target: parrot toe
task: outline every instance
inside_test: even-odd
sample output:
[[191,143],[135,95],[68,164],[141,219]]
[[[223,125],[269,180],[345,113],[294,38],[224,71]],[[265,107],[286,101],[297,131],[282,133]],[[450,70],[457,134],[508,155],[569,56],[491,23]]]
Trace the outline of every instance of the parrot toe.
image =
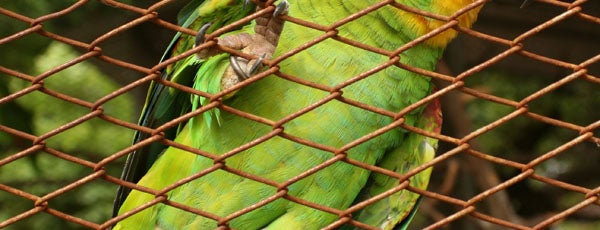
[[[258,73],[263,66],[263,59],[269,59],[272,57],[278,42],[283,27],[284,21],[275,17],[287,14],[290,3],[286,0],[284,0],[277,4],[272,15],[264,15],[256,19],[255,34],[248,36],[244,34],[240,35],[234,35],[223,38],[223,44],[233,48],[241,48],[242,52],[256,56],[259,58],[249,60],[244,58],[231,55],[229,59],[231,71],[226,72],[223,77],[223,81],[228,83],[223,84],[225,89],[246,79]],[[249,0],[245,0],[243,4],[247,4]],[[263,8],[267,6],[260,6],[257,8]]]
[[276,17],[280,15],[284,15],[287,14],[289,6],[289,4],[287,0],[283,0],[277,5],[273,13],[273,16]]
[[[206,34],[208,30],[212,25],[212,22],[207,22],[209,23],[204,24],[198,31],[195,37],[194,44],[193,48],[194,47],[196,47],[206,42]],[[204,59],[215,54],[219,53],[219,50],[213,46],[212,46],[205,49],[200,50],[196,55],[199,59]]]
[[[241,64],[238,60],[238,57],[231,55],[229,59],[231,67],[235,73],[237,77],[238,80],[241,81],[245,79],[249,78],[249,75],[245,72],[241,66]],[[244,60],[245,62],[245,59]]]
[[208,29],[212,24],[212,22],[207,22],[209,23],[204,24],[199,30],[195,38],[195,40],[194,47],[195,47],[205,42],[206,37],[205,36]]
[[255,60],[253,64],[251,66],[248,72],[250,73],[250,76],[257,73],[259,69],[263,66],[262,62],[266,55],[266,53],[263,53],[259,58]]
[[267,54],[265,52],[256,59],[249,61],[243,58],[231,55],[229,61],[232,68],[239,82],[240,82],[248,78],[257,73],[259,69],[263,66],[262,62]]

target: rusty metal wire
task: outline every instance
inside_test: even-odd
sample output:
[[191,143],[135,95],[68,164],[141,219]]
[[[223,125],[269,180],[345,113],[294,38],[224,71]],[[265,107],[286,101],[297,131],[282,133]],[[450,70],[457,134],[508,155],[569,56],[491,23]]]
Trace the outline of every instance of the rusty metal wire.
[[[0,124],[0,132],[28,142],[24,149],[0,158],[0,167],[40,151],[90,169],[90,174],[44,195],[35,195],[0,181],[0,190],[31,202],[31,209],[0,221],[0,228],[8,227],[39,213],[45,213],[81,226],[94,229],[104,229],[127,217],[153,205],[161,203],[216,220],[221,228],[227,228],[228,221],[278,199],[284,199],[339,216],[338,220],[326,228],[333,229],[346,224],[368,229],[376,228],[353,220],[351,214],[385,196],[404,189],[423,195],[432,204],[443,203],[452,207],[453,212],[430,218],[426,229],[441,228],[467,216],[495,226],[513,229],[545,229],[586,207],[599,205],[600,185],[586,187],[549,177],[539,173],[537,167],[582,143],[594,143],[600,146],[600,116],[588,124],[577,124],[537,112],[529,108],[531,104],[572,82],[584,82],[600,90],[600,77],[590,72],[590,67],[600,62],[600,51],[580,62],[570,62],[529,49],[526,42],[567,19],[576,19],[600,29],[600,15],[594,15],[586,10],[590,1],[582,0],[569,3],[552,0],[538,0],[534,3],[560,9],[561,13],[515,36],[509,38],[459,26],[456,17],[489,1],[479,0],[448,17],[409,7],[393,1],[384,1],[340,20],[332,25],[322,25],[283,15],[285,21],[323,32],[320,36],[302,46],[290,50],[272,60],[268,60],[269,69],[248,81],[243,82],[230,89],[213,95],[160,79],[160,73],[165,67],[202,49],[217,44],[212,41],[150,67],[138,65],[106,54],[103,44],[142,24],[151,23],[159,27],[192,35],[197,32],[176,25],[162,18],[158,11],[177,1],[163,0],[144,8],[112,0],[99,1],[124,13],[135,15],[133,19],[98,36],[87,42],[47,30],[43,25],[92,4],[87,0],[79,0],[66,8],[34,18],[0,7],[0,14],[15,22],[29,24],[27,28],[0,39],[0,46],[10,46],[13,42],[33,34],[68,45],[81,51],[80,56],[38,75],[32,75],[0,64],[0,74],[30,82],[30,86],[0,97],[0,105],[8,103],[33,92],[38,92],[86,109],[88,113],[46,133],[35,135],[13,128],[8,124]],[[399,179],[399,185],[391,190],[344,210],[324,206],[287,194],[287,186],[339,161]],[[279,70],[278,63],[326,39],[331,39],[389,57],[388,61],[334,87],[312,83]],[[159,191],[123,181],[107,172],[106,165],[119,163],[128,153],[153,142],[158,142],[213,159],[213,166],[179,181]],[[272,186],[277,192],[263,201],[226,216],[220,216],[169,200],[166,194],[179,186],[216,170],[222,170]],[[324,104],[334,100],[392,118],[394,122],[339,148],[324,145],[286,133],[283,126],[298,117]],[[257,139],[221,155],[217,155],[164,139],[163,132],[215,107],[225,111],[272,127],[272,131]],[[148,85],[152,81],[186,92],[209,98],[211,102],[202,108],[188,113],[155,129],[139,126],[135,122],[123,120],[105,113],[103,106],[109,101],[131,91]],[[283,183],[276,182],[227,166],[224,160],[275,136],[331,153],[331,159]],[[510,112],[494,121],[461,135],[435,134],[405,124],[403,115],[437,98],[449,97],[453,92],[468,95],[483,101],[512,108]],[[449,147],[431,161],[403,175],[346,157],[346,151],[387,131],[400,128],[438,139]],[[271,74],[330,94],[326,97],[280,120],[271,120],[241,111],[221,103],[221,97]],[[340,36],[335,29],[383,6],[390,6],[444,22],[441,27],[393,51],[383,50]],[[398,112],[384,110],[343,96],[342,89],[391,65],[430,77],[444,85],[433,94]],[[500,52],[456,74],[442,71],[429,71],[400,63],[398,54],[448,29],[457,30],[463,35],[500,47]],[[497,167],[513,169],[520,172],[468,197],[459,198],[442,191],[427,191],[409,186],[408,180],[417,173],[431,167],[439,167],[459,156],[470,156]],[[52,199],[99,180],[154,194],[155,200],[114,218],[98,223],[52,208]],[[478,207],[506,189],[526,180],[530,180],[582,195],[577,203],[537,221],[526,223],[489,214]],[[563,143],[554,143],[556,147],[523,162],[484,152],[473,143],[479,138],[519,118],[573,132],[573,138]],[[520,100],[502,97],[478,88],[469,87],[468,80],[514,55],[570,72]],[[97,161],[91,161],[46,145],[46,140],[93,119],[101,119],[113,125],[150,134],[148,138]],[[141,77],[94,101],[88,101],[45,87],[44,80],[56,73],[88,60],[96,60],[115,67],[126,69],[139,73]],[[273,11],[273,7],[267,7],[231,25],[226,26],[209,35],[209,40],[259,16]],[[249,55],[224,47],[219,48],[243,57]]]

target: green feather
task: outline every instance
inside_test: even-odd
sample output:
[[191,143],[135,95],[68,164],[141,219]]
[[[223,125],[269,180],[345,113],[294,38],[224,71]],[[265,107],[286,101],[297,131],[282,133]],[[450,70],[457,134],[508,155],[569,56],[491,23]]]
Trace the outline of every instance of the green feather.
[[[254,205],[276,194],[277,188],[222,169],[218,169],[167,192],[168,199],[224,218],[244,208],[255,207],[255,210],[230,220],[226,225],[238,229],[320,229],[338,219],[336,215],[315,209],[281,198],[260,207]],[[397,186],[398,180],[339,161],[285,187],[287,195],[336,209],[343,210],[356,203]],[[286,134],[333,148],[341,148],[393,122],[392,118],[356,107],[340,100],[332,100],[281,125]],[[278,63],[281,72],[313,83],[335,87],[388,61],[389,57],[348,45],[334,39],[327,39]],[[226,165],[227,169],[233,169],[279,183],[283,183],[333,158],[333,153],[301,144],[276,135],[267,140],[218,162]],[[223,105],[274,121],[279,121],[329,96],[330,92],[305,86],[277,76],[269,76],[252,83],[237,91],[235,97],[224,98]],[[174,141],[216,155],[221,155],[271,133],[274,127],[214,108],[196,117],[179,129]],[[394,112],[400,111],[430,94],[433,88],[429,78],[395,66],[391,66],[341,89],[345,98]],[[437,141],[396,127],[346,151],[348,158],[403,174],[433,158]],[[415,18],[390,5],[336,28],[340,36],[382,49],[393,51],[429,31],[425,28],[435,19]],[[216,160],[169,146],[139,181],[139,185],[159,190],[177,181],[214,166]],[[121,221],[114,229],[213,229],[218,226],[215,220],[160,203]],[[228,54],[220,54],[201,61],[189,57],[175,63],[166,70],[166,78],[212,94],[219,92],[222,75],[228,65]],[[414,213],[419,195],[406,190],[402,190],[353,214],[355,219],[379,227],[390,229],[400,222],[405,227]],[[368,7],[376,1],[349,1],[333,0],[311,1],[290,0],[289,16],[324,25],[332,25],[339,20]],[[148,106],[142,117],[142,124],[149,120],[161,121],[200,108],[209,103],[209,99],[176,91],[162,90],[157,86],[151,89]],[[242,7],[242,1],[207,0],[191,2],[181,15],[192,29],[210,21],[214,23],[210,31],[252,13]],[[449,34],[417,45],[399,54],[401,63],[428,70],[433,70],[446,42],[453,37]],[[285,23],[274,58],[324,35],[322,31],[312,29],[293,23]],[[405,124],[433,132],[440,132],[439,104],[434,102],[424,108],[413,110],[404,116]],[[132,190],[119,212],[124,213],[152,200],[155,196]],[[471,1],[458,0],[451,3],[440,0],[420,1],[422,7],[433,12],[466,5]],[[175,42],[170,45],[174,56],[193,47],[193,36],[177,34]],[[411,185],[423,189],[427,187],[430,168],[411,178]],[[251,25],[229,33],[253,32]],[[160,111],[169,115],[157,120],[155,111]]]
[[[228,1],[216,0],[192,0],[180,13],[178,19],[180,25],[198,31],[201,26],[209,22],[213,22],[213,26],[206,32],[210,33],[218,28],[236,21],[252,12],[255,7],[254,3],[243,8],[243,0]],[[155,128],[190,111],[191,107],[190,95],[164,85],[151,82],[145,104],[139,121],[139,125]],[[128,156],[121,178],[126,181],[137,183],[164,151],[166,146],[159,143],[152,143],[138,149]],[[203,60],[199,60],[193,55],[182,60],[176,62],[162,70],[162,79],[186,86],[192,86],[197,72],[201,65]],[[164,61],[170,57],[178,55],[192,48],[196,37],[177,32],[160,61]],[[129,193],[130,189],[123,187],[119,187],[114,204],[113,216],[116,216],[122,204]],[[175,129],[169,129],[164,132],[165,138],[174,139],[186,123],[182,123]],[[134,143],[139,142],[149,137],[147,133],[135,132]]]
[[[221,77],[224,73],[229,63],[229,54],[223,53],[210,58],[205,62],[203,64],[197,72],[193,86],[194,89],[212,94],[215,94],[221,91]],[[215,108],[203,113],[203,119],[192,118],[190,121],[191,122],[190,129],[194,130],[198,126],[197,122],[205,122],[209,128],[212,124],[213,120],[217,122],[217,125],[220,125],[220,113],[219,109]],[[191,96],[192,110],[193,111],[209,103],[209,98],[199,96],[195,94]],[[201,138],[193,136],[193,140],[198,140]]]

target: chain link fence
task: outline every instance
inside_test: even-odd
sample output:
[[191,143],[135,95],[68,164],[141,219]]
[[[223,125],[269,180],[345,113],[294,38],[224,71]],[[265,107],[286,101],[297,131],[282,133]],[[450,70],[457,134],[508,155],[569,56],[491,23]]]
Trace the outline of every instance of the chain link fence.
[[[110,218],[111,204],[117,186],[123,185],[153,194],[157,198],[137,211],[160,202],[215,219],[222,224],[253,209],[245,208],[225,218],[169,201],[165,194],[170,189],[186,182],[185,179],[159,192],[119,180],[120,168],[127,154],[151,142],[158,142],[203,155],[200,151],[164,138],[160,133],[213,107],[271,126],[274,130],[256,141],[232,150],[222,156],[208,155],[215,158],[214,170],[220,169],[280,188],[292,183],[281,184],[225,166],[221,160],[275,136],[334,153],[344,150],[317,144],[286,133],[283,128],[285,123],[329,101],[336,100],[394,118],[398,121],[348,144],[348,149],[390,128],[400,128],[438,139],[441,145],[436,158],[404,176],[336,154],[326,161],[294,179],[299,180],[335,162],[341,161],[398,178],[401,183],[393,190],[407,189],[424,197],[413,228],[488,229],[597,229],[600,225],[600,168],[600,77],[600,2],[583,0],[570,2],[547,0],[531,1],[521,10],[518,1],[476,1],[450,17],[435,15],[391,1],[383,1],[331,25],[319,25],[288,16],[282,17],[287,21],[323,33],[320,37],[269,61],[270,68],[259,75],[272,74],[332,94],[278,122],[236,110],[215,99],[203,109],[186,114],[155,129],[137,126],[136,115],[140,111],[146,89],[152,81],[180,90],[216,99],[226,93],[212,95],[160,79],[161,70],[174,61],[184,58],[189,52],[156,64],[165,46],[175,31],[195,36],[196,32],[172,23],[176,11],[184,5],[185,1],[97,1],[81,0],[65,3],[0,1],[0,21],[6,29],[0,29],[0,188],[0,228],[29,229],[46,228],[105,229],[124,217]],[[391,57],[389,61],[343,84],[369,77],[372,72],[382,68],[402,68],[433,78],[439,91],[400,111],[387,111],[343,97],[340,89],[308,82],[279,70],[277,63],[327,38]],[[337,35],[336,27],[386,5],[443,21],[441,28],[393,51],[380,50]],[[428,71],[398,62],[397,54],[436,34],[451,29],[457,30],[461,35],[447,50],[436,72]],[[402,123],[401,115],[437,98],[442,100],[445,120],[443,134],[437,135]],[[369,228],[351,219],[351,213],[369,204],[370,200],[343,210],[322,206],[286,194],[285,189],[257,205],[263,205],[275,199],[285,199],[340,216],[328,228],[333,229],[345,224]],[[408,186],[409,176],[433,166],[432,181],[427,191]],[[459,27],[455,19],[458,15],[486,3],[473,29]],[[131,146],[130,141],[135,130],[152,136]],[[248,21],[274,10],[270,7],[241,20]],[[227,26],[211,34],[217,36],[235,27]],[[249,79],[238,86],[243,88],[254,81]]]

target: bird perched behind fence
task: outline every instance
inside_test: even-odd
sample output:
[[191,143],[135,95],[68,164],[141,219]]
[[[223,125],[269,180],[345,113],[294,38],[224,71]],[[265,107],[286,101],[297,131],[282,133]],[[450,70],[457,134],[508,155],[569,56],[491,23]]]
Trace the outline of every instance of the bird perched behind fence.
[[[277,3],[274,11],[218,37],[218,45],[238,50],[255,58],[246,59],[224,52],[216,46],[211,46],[172,64],[163,71],[163,79],[212,94],[227,90],[232,91],[217,99],[188,94],[155,82],[151,86],[140,124],[155,128],[190,111],[211,108],[174,129],[165,132],[165,136],[181,144],[201,150],[206,156],[159,144],[146,145],[129,156],[123,178],[149,188],[160,190],[184,178],[201,172],[205,174],[167,192],[169,201],[201,210],[205,216],[160,203],[119,221],[114,229],[213,229],[219,226],[241,229],[316,229],[328,226],[340,218],[336,214],[305,205],[306,203],[341,210],[400,186],[398,178],[358,166],[368,164],[402,175],[433,158],[438,141],[397,127],[402,123],[434,133],[440,132],[441,118],[439,103],[434,101],[396,117],[388,115],[400,111],[430,94],[433,86],[429,78],[393,65],[398,63],[432,71],[445,47],[456,35],[456,31],[449,29],[427,39],[391,57],[385,55],[442,26],[445,22],[403,10],[401,5],[448,17],[474,1],[470,0],[443,1],[439,0],[401,0],[385,5],[374,0],[356,1],[330,0],[290,0]],[[205,35],[261,9],[271,9],[262,2],[252,3],[239,0],[192,0],[180,13],[179,24],[200,32],[195,38],[178,32],[163,59],[180,54],[211,39]],[[353,220],[379,228],[390,229],[407,225],[418,203],[419,195],[405,190],[399,190],[351,214]],[[154,195],[135,190],[120,188],[114,211],[123,214],[154,199]],[[285,55],[292,50],[299,51],[276,63],[281,74],[254,78],[267,68],[260,62]],[[284,15],[325,26],[337,25],[326,32],[283,20],[280,15]],[[457,17],[459,26],[471,27],[481,6],[477,6]],[[410,178],[410,185],[425,190],[431,169],[419,173]],[[377,4],[382,6],[343,24],[340,20]],[[348,40],[374,48],[361,48],[348,44]],[[238,152],[233,150],[248,143],[256,144]],[[253,82],[239,89],[230,90],[245,81]],[[136,142],[147,138],[147,134],[137,133]],[[253,210],[239,215],[233,213],[249,207]],[[237,115],[233,110],[252,115],[244,117]],[[241,175],[264,178],[262,182]],[[316,43],[308,47],[302,46],[309,42]],[[227,153],[227,158],[214,160]],[[283,186],[278,188],[263,181]]]

